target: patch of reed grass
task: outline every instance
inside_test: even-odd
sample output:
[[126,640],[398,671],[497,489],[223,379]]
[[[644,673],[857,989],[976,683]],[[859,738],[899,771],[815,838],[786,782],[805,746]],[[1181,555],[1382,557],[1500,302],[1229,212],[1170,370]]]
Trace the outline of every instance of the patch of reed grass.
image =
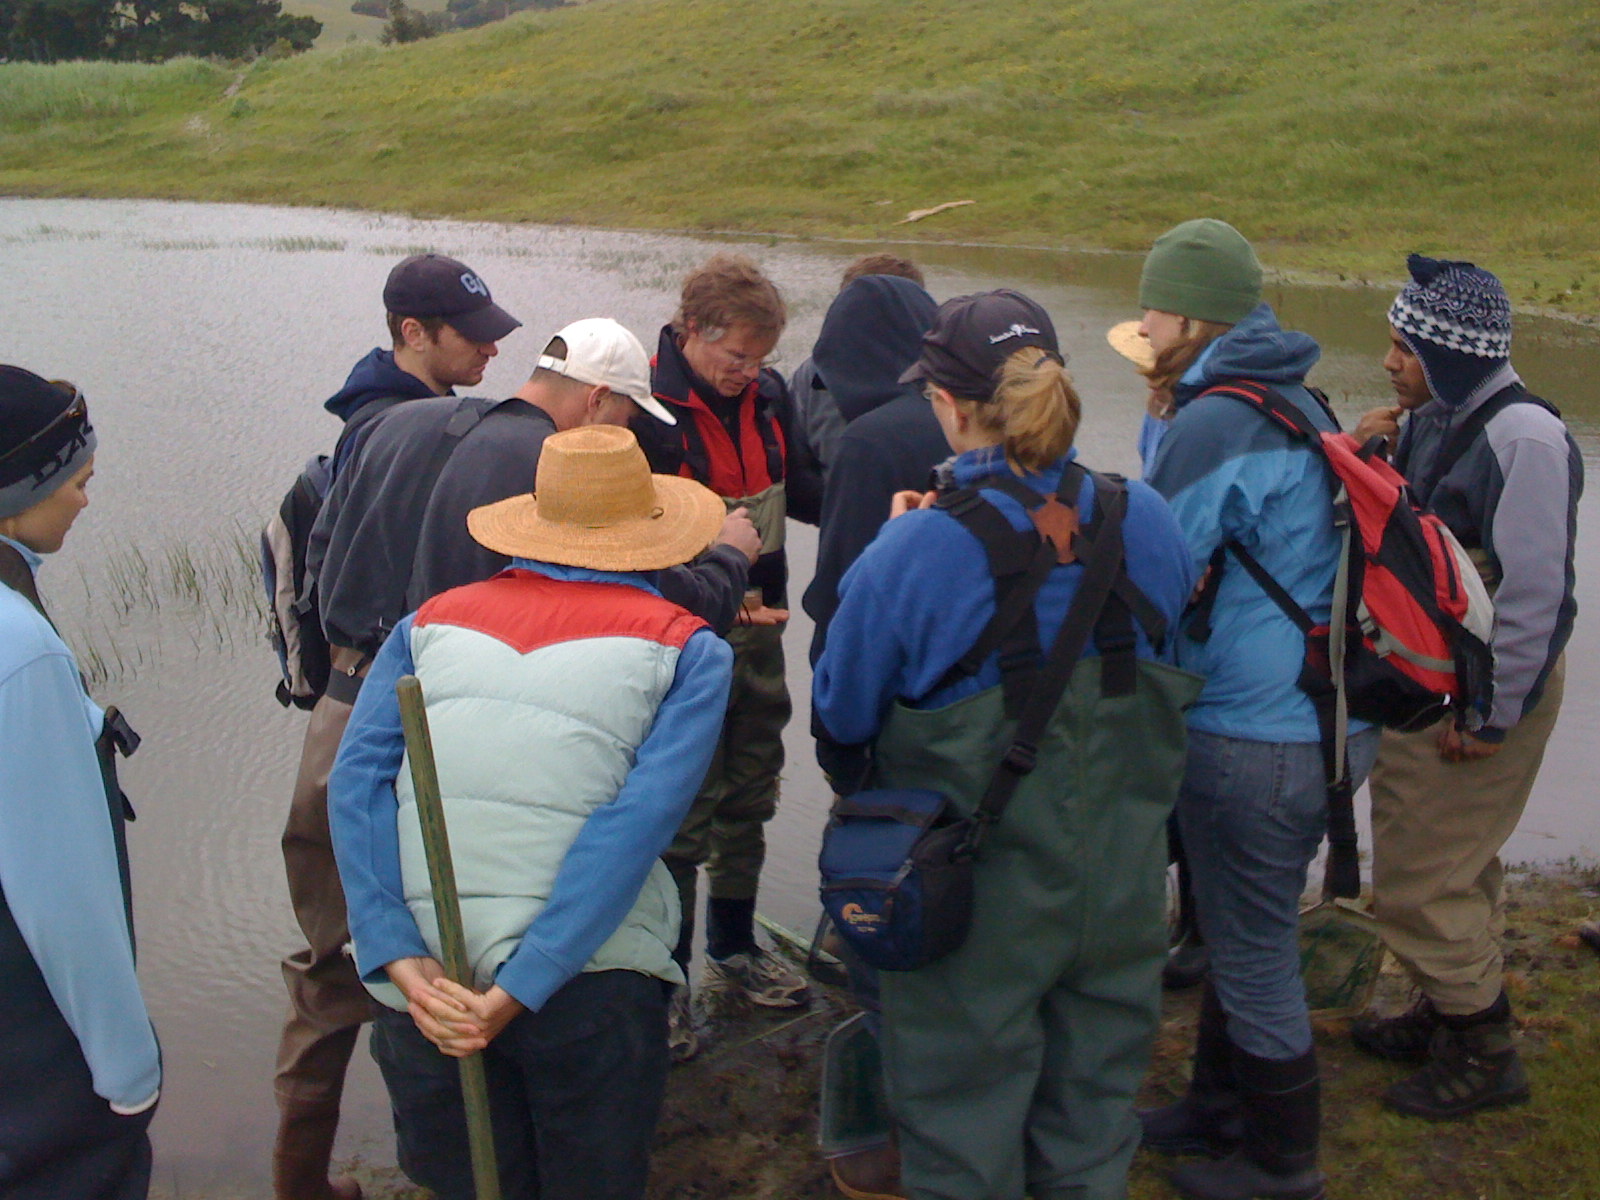
[[[68,635],[90,684],[115,683],[130,671],[159,666],[169,631],[176,629],[192,648],[229,651],[253,643],[265,627],[266,607],[259,576],[256,535],[238,522],[208,537],[150,547],[137,542],[121,542],[92,569],[81,573],[83,600],[68,621]],[[265,670],[269,656],[262,655]]]
[[52,64],[0,63],[0,128],[22,129],[42,123],[81,121],[119,121],[142,115],[156,105],[178,99],[192,100],[222,85],[227,75],[222,67],[196,58],[181,58],[158,64],[75,62]]

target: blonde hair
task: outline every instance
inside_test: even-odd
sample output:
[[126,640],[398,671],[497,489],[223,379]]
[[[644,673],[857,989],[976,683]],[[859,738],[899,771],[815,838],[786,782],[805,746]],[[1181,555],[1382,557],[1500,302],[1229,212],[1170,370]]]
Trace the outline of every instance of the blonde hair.
[[1140,370],[1150,387],[1149,410],[1151,416],[1161,420],[1170,419],[1174,410],[1174,388],[1183,375],[1197,360],[1210,343],[1234,326],[1228,324],[1186,317],[1189,323],[1186,331],[1179,340],[1159,353],[1151,366]]
[[977,428],[996,437],[1012,469],[1020,474],[1035,473],[1054,463],[1071,449],[1081,417],[1081,402],[1064,365],[1053,355],[1036,347],[1026,347],[1011,354],[1002,365],[992,399],[982,403],[953,396],[954,403],[970,416]]

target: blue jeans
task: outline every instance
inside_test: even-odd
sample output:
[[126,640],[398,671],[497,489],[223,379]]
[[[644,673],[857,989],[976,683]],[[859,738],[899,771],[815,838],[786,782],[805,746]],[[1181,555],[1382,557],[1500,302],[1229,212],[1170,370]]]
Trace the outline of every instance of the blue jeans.
[[[582,973],[556,992],[538,1013],[526,1012],[513,1019],[483,1054],[501,1185],[504,1200],[636,1200],[645,1193],[649,1150],[664,1093],[667,1070],[666,984],[631,970]],[[458,1061],[442,1054],[420,1034],[408,1014],[380,1008],[370,1042],[390,1094],[400,1166],[411,1179],[444,1200],[471,1200],[475,1197]]]
[[[1312,1040],[1299,964],[1298,913],[1309,867],[1326,832],[1326,776],[1318,743],[1269,743],[1191,731],[1177,809],[1192,878],[1199,925],[1211,952],[1212,981],[1227,1015],[1229,1041],[1253,1056],[1281,1061],[1297,1057],[1309,1050]],[[1374,729],[1350,736],[1347,748],[1355,786],[1364,780],[1376,756],[1380,734]]]

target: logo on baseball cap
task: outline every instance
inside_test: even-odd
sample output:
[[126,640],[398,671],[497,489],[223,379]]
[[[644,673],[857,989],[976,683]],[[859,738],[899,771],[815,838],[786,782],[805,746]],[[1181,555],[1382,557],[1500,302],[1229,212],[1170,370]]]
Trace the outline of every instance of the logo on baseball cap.
[[556,333],[537,362],[537,366],[589,385],[603,386],[615,393],[630,397],[645,412],[669,425],[676,424],[676,418],[653,396],[650,386],[650,367],[648,355],[640,341],[625,327],[610,318],[588,318],[571,323]]
[[1033,300],[1013,290],[1004,289],[953,298],[939,306],[932,327],[925,333],[919,359],[899,378],[902,383],[928,381],[966,400],[991,401],[1002,365],[1018,348],[1035,346],[1062,361],[1054,326],[1047,312]]
[[455,258],[431,253],[407,257],[395,266],[388,276],[383,293],[385,310],[403,316],[440,318],[468,340],[479,344],[498,342],[522,324],[493,302],[489,289],[478,274]]

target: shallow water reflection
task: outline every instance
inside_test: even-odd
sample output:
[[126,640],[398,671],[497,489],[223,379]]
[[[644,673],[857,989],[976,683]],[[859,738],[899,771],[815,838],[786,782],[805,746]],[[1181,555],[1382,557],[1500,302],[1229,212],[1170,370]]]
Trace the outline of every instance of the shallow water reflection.
[[[250,566],[253,534],[304,458],[331,445],[338,425],[320,406],[356,358],[385,337],[378,294],[395,258],[429,248],[468,260],[526,327],[506,340],[480,391],[507,396],[522,382],[548,333],[578,316],[614,315],[651,345],[684,273],[713,248],[708,241],[659,235],[420,221],[343,212],[135,202],[0,200],[6,287],[0,290],[1,359],[76,381],[89,396],[101,442],[93,506],[42,584],[83,658],[109,677],[100,690],[126,708],[148,741],[125,775],[141,814],[132,834],[143,975],[165,1046],[168,1082],[157,1124],[159,1188],[181,1195],[263,1195],[272,1122],[271,1064],[284,1003],[276,960],[297,945],[277,849],[304,721],[272,700],[273,663],[259,639]],[[1102,338],[1106,327],[1130,315],[1138,262],[1131,256],[920,246],[936,297],[1007,284],[1027,289],[1052,311],[1086,404],[1080,447],[1089,464],[1133,474],[1143,388]],[[1592,498],[1584,506],[1579,571],[1583,616],[1569,653],[1572,680],[1545,772],[1509,856],[1531,860],[1600,852],[1586,749],[1600,734],[1594,620],[1600,552]],[[773,828],[762,909],[796,929],[814,920],[814,857],[828,793],[812,763],[804,706],[810,627],[798,612],[787,639],[797,714],[789,729],[785,799]],[[1273,288],[1283,322],[1313,332],[1327,349],[1316,379],[1348,413],[1388,399],[1379,362],[1389,290]],[[1528,318],[1519,321],[1516,361],[1533,388],[1564,406],[1592,467],[1600,453],[1600,334]],[[779,366],[792,367],[809,349],[844,264],[864,246],[781,242],[745,245],[780,283],[792,307]],[[386,1106],[375,1072],[362,1052],[351,1085],[340,1151],[393,1162]],[[815,555],[812,530],[791,531],[796,603]]]

